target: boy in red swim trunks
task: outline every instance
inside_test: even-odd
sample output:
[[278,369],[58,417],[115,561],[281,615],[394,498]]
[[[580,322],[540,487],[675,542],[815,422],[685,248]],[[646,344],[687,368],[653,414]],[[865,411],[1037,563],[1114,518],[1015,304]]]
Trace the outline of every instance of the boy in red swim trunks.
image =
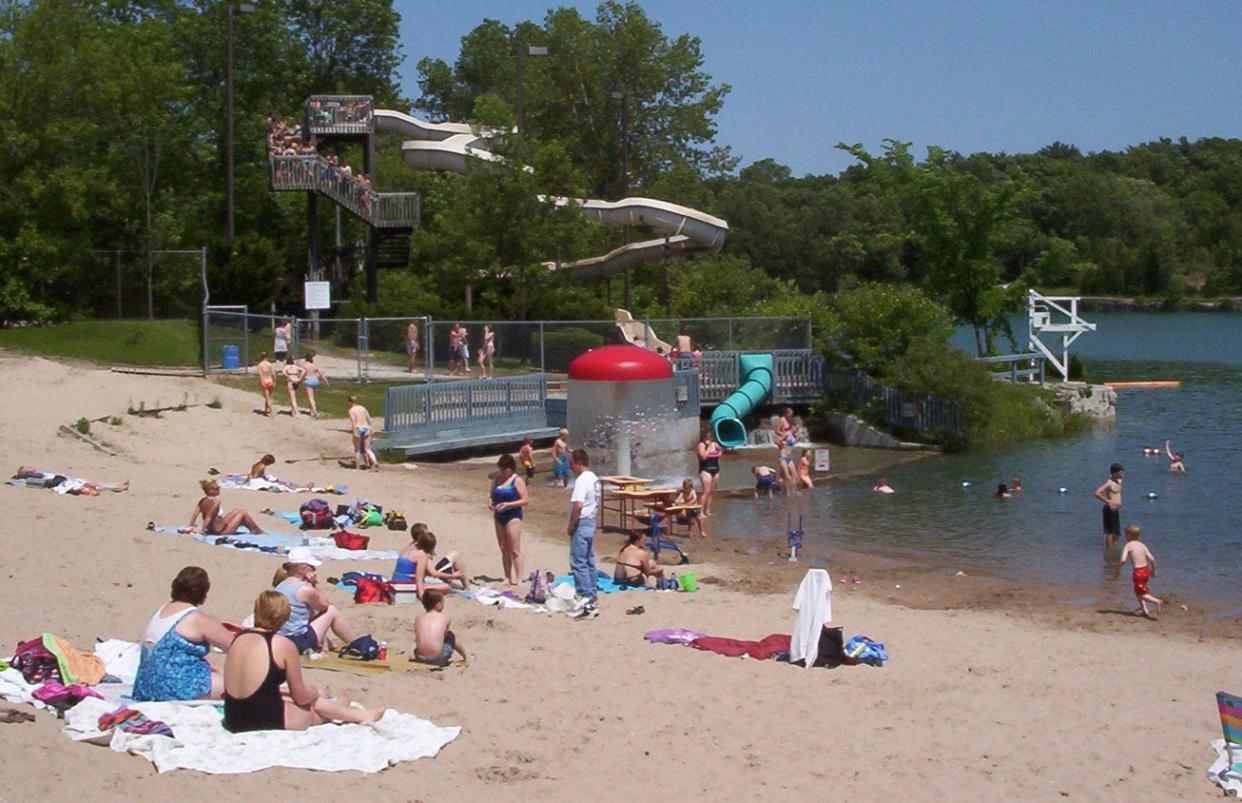
[[1150,593],[1147,582],[1155,575],[1155,558],[1149,548],[1139,540],[1140,526],[1131,524],[1125,528],[1126,544],[1122,551],[1120,560],[1123,565],[1129,558],[1133,567],[1132,577],[1134,592],[1140,603],[1142,616],[1153,620],[1147,603],[1154,603],[1158,613],[1164,602]]
[[268,359],[267,352],[262,352],[256,368],[264,399],[264,415],[269,416],[273,415],[272,398],[272,392],[275,386],[274,371],[272,364]]

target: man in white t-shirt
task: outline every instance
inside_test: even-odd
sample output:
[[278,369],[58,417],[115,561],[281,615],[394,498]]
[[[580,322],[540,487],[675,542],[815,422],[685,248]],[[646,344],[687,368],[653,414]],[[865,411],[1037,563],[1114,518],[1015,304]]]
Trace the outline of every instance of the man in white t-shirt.
[[567,531],[570,537],[570,563],[577,595],[586,599],[586,604],[575,618],[592,618],[598,615],[596,607],[597,599],[596,577],[597,571],[593,544],[599,505],[598,477],[589,468],[589,456],[584,449],[574,449],[570,456],[570,468],[575,477],[570,502]]

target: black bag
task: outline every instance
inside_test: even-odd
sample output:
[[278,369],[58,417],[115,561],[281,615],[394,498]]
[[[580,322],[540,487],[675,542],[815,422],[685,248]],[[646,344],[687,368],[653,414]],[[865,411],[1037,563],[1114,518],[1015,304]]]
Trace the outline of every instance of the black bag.
[[366,661],[378,659],[380,652],[380,644],[368,633],[357,638],[339,651],[338,657],[354,657]]
[[844,661],[844,642],[842,628],[838,627],[824,627],[821,632],[818,644],[818,652],[817,657],[813,665],[819,667],[836,668]]

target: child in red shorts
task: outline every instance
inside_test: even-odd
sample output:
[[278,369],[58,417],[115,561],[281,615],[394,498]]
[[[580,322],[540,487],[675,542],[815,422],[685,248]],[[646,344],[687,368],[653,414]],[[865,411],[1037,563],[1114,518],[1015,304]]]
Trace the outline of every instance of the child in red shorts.
[[1140,603],[1142,615],[1147,618],[1153,618],[1148,607],[1148,603],[1154,603],[1158,613],[1164,602],[1150,593],[1147,582],[1155,575],[1155,557],[1148,547],[1139,540],[1140,530],[1139,525],[1129,525],[1125,529],[1126,544],[1121,553],[1120,562],[1124,565],[1127,559],[1131,561],[1133,568],[1132,577],[1134,592]]

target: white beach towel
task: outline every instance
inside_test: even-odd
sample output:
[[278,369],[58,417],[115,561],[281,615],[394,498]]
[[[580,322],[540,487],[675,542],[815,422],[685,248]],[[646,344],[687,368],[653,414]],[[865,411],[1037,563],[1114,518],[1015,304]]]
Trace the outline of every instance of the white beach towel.
[[374,773],[396,763],[435,756],[441,748],[458,737],[461,727],[441,727],[412,715],[388,709],[375,725],[321,725],[302,731],[259,731],[234,735],[223,728],[221,711],[214,706],[188,705],[177,703],[134,703],[129,706],[172,727],[175,737],[132,734],[119,730],[103,732],[96,727],[100,716],[115,709],[114,705],[91,697],[66,712],[64,732],[74,740],[106,745],[116,752],[129,752],[151,761],[161,773],[177,769],[191,769],[214,774],[248,773],[277,766],[328,771],[355,770]]
[[790,661],[804,660],[806,668],[810,668],[818,656],[818,644],[823,625],[832,620],[831,601],[832,581],[825,569],[810,569],[805,575],[798,588],[792,607],[798,612],[791,635]]
[[[1212,742],[1212,748],[1217,752],[1217,757],[1207,771],[1208,778],[1216,784],[1225,793],[1234,797],[1242,796],[1242,773],[1230,769],[1230,756],[1223,739],[1217,739]],[[1242,751],[1237,751],[1238,758],[1242,760]]]

